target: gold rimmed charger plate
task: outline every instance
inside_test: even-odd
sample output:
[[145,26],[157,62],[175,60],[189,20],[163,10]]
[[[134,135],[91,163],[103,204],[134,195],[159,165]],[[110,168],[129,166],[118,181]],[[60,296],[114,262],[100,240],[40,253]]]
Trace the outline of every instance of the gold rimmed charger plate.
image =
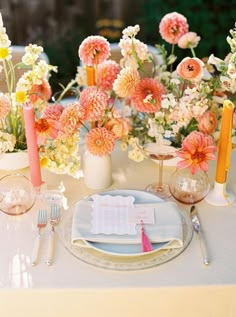
[[[113,245],[93,243],[84,240],[84,245],[72,245],[71,242],[72,220],[75,206],[72,206],[65,214],[61,222],[58,232],[61,240],[65,248],[74,256],[80,260],[94,266],[107,269],[123,271],[147,269],[159,265],[163,264],[173,259],[182,253],[188,246],[192,238],[193,231],[191,222],[189,216],[185,211],[180,209],[179,212],[181,217],[183,230],[183,245],[181,248],[171,249],[164,249],[162,244],[159,247],[157,243],[154,250],[146,253],[137,252],[133,249],[130,255],[128,249],[131,247],[126,245],[117,246]],[[112,190],[99,193],[101,195],[107,194],[112,195],[131,196],[135,197],[135,203],[157,203],[161,201],[159,197],[147,192],[139,190],[123,189],[119,190]]]

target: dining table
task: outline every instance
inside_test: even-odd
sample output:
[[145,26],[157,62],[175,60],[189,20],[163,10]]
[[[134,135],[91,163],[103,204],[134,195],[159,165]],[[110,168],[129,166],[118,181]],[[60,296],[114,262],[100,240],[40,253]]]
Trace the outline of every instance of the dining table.
[[[236,199],[228,206],[215,206],[203,200],[196,204],[209,253],[210,263],[206,266],[202,260],[201,252],[196,234],[193,232],[191,239],[183,252],[163,263],[142,268],[122,270],[110,267],[102,267],[93,263],[88,263],[71,252],[66,246],[60,233],[63,225],[63,221],[56,226],[56,236],[53,265],[46,265],[48,228],[45,228],[41,246],[39,262],[36,266],[31,266],[31,257],[34,240],[37,233],[37,217],[42,199],[38,191],[36,202],[30,210],[22,215],[12,216],[0,211],[0,316],[8,317],[23,316],[39,317],[46,316],[116,317],[120,316],[135,317],[159,316],[168,317],[176,316],[183,317],[236,317]],[[158,179],[158,172],[157,163],[149,159],[145,159],[141,162],[136,162],[128,158],[127,152],[116,147],[112,153],[112,185],[104,190],[117,190],[121,189],[145,191],[146,185]],[[65,219],[78,200],[102,191],[87,188],[84,182],[82,172],[80,179],[64,174],[57,174],[42,168],[42,177],[43,181],[42,192],[47,193],[49,201],[56,193],[60,193],[62,208],[61,217]],[[236,195],[236,151],[232,151],[230,169],[227,176],[227,188]],[[176,168],[175,164],[164,164],[164,181],[168,182]],[[30,178],[29,167],[19,170],[8,171],[0,170],[0,177],[11,173],[22,174]],[[210,160],[208,174],[212,186],[214,185],[216,162]],[[190,205],[185,205],[177,202],[178,207],[190,218]]]

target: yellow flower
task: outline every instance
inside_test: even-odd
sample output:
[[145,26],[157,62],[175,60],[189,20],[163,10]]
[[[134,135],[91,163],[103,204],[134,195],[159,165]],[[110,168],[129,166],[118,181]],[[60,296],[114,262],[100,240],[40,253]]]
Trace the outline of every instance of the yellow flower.
[[0,50],[0,59],[6,59],[10,56],[10,52],[8,47],[1,47]]
[[16,102],[20,104],[24,104],[25,103],[27,99],[27,95],[25,91],[17,91],[16,94]]
[[47,167],[49,160],[47,157],[42,157],[40,161],[40,164],[42,168],[45,167]]

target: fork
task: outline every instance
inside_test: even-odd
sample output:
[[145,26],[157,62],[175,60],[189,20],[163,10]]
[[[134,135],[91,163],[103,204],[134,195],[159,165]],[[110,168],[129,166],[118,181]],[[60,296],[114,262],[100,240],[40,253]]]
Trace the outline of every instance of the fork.
[[46,262],[47,265],[51,265],[53,262],[54,253],[55,239],[55,226],[59,224],[60,220],[60,207],[57,205],[53,205],[51,206],[50,219],[50,223],[51,227],[50,234],[48,250],[48,256]]
[[33,248],[31,264],[34,266],[36,265],[38,261],[40,248],[41,242],[41,229],[45,227],[46,227],[47,223],[47,214],[46,210],[42,210],[40,209],[38,213],[38,217],[37,222],[38,233],[35,240]]

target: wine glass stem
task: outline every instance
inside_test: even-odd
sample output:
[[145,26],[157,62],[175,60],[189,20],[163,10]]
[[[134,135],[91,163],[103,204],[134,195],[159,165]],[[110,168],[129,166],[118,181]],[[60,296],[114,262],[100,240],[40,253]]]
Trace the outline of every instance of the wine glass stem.
[[161,190],[162,190],[163,186],[163,160],[159,160],[159,169],[158,184],[158,189]]

